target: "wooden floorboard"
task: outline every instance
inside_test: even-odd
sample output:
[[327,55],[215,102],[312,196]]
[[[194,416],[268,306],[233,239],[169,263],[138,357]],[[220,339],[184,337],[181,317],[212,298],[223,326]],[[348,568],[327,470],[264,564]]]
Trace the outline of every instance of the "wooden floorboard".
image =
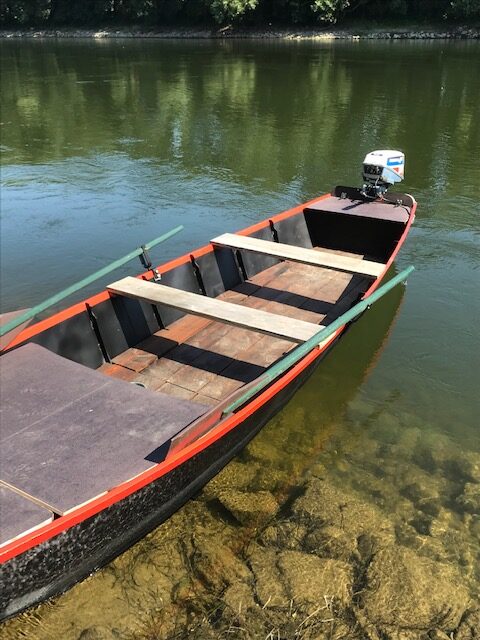
[[[103,372],[125,380],[140,382],[150,389],[212,406],[257,376],[295,346],[291,341],[193,315],[185,316],[115,358],[114,363],[100,367]],[[313,324],[330,323],[350,306],[371,280],[367,277],[299,263],[284,261],[269,268],[231,290],[220,295],[219,299],[245,307],[283,315]]]

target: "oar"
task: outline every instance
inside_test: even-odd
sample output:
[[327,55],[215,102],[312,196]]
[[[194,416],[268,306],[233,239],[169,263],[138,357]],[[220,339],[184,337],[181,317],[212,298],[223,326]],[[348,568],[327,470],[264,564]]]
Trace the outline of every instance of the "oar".
[[[92,274],[73,284],[42,302],[27,310],[22,313],[18,312],[11,312],[16,314],[15,316],[0,327],[0,338],[9,333],[14,329],[29,321],[39,313],[58,303],[65,298],[90,284],[107,274],[122,266],[136,257],[141,256],[143,265],[147,268],[152,268],[147,251],[168,239],[179,232],[184,228],[182,224],[159,237],[127,254]],[[9,337],[8,343],[12,340],[14,336]]]

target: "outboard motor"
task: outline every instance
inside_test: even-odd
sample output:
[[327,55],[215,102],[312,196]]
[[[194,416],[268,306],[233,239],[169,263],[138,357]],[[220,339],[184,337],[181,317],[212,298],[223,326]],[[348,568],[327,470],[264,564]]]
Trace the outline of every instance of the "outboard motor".
[[364,183],[361,193],[366,197],[375,199],[383,196],[389,187],[393,184],[400,182],[404,179],[404,174],[405,156],[402,152],[394,150],[377,150],[367,154],[364,160],[363,167],[363,177]]

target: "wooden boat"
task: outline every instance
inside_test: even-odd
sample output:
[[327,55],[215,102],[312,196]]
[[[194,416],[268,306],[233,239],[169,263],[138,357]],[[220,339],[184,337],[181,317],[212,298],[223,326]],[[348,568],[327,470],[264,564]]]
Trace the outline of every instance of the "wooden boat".
[[0,617],[5,618],[66,589],[105,564],[166,519],[239,452],[300,387],[354,319],[385,292],[406,279],[411,267],[380,287],[415,218],[416,203],[411,196],[399,193],[374,199],[353,188],[338,187],[332,192],[236,233],[220,235],[205,246],[155,269],[143,247],[140,252],[146,271],[139,276],[119,279],[100,293],[10,335],[1,353],[2,414],[1,459]]

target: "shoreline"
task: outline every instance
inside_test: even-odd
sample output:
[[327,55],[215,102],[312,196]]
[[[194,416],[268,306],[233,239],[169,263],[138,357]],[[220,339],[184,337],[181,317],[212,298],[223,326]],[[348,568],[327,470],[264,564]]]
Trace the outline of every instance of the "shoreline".
[[351,27],[343,29],[321,28],[287,29],[267,28],[260,30],[239,30],[231,28],[215,29],[199,29],[175,28],[160,30],[146,30],[135,27],[114,28],[110,27],[95,29],[72,28],[54,29],[0,29],[0,39],[56,39],[81,38],[101,40],[106,39],[203,39],[207,40],[230,39],[247,39],[264,40],[268,39],[302,41],[361,40],[433,40],[444,39],[455,40],[480,39],[480,27],[458,26],[443,29],[438,27],[426,26],[421,29],[418,25],[410,27],[380,27],[368,29],[363,25],[356,28]]

